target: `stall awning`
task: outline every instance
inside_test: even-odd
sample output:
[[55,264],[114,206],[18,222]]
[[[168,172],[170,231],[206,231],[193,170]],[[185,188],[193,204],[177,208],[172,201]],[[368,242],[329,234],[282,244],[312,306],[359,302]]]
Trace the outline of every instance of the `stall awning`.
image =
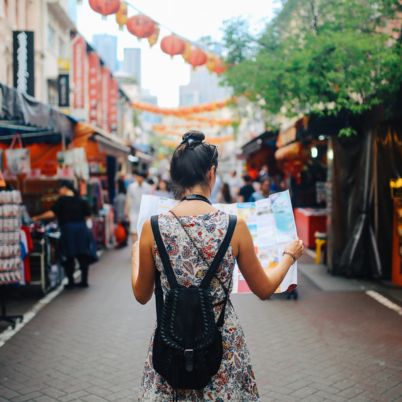
[[130,148],[113,138],[96,133],[92,138],[98,143],[100,151],[108,155],[118,157],[122,156],[126,156],[130,154]]
[[0,83],[0,142],[10,142],[15,134],[20,134],[24,144],[41,143],[61,143],[63,140],[68,144],[72,139],[76,121],[70,117],[62,113],[48,105],[40,102],[30,96],[20,92],[15,89]]
[[276,131],[266,131],[261,134],[255,138],[245,144],[241,147],[242,151],[242,155],[246,157],[251,154],[260,150],[264,145],[270,147],[275,148],[276,140],[277,140],[278,132]]
[[109,156],[113,156],[118,157],[130,155],[130,148],[123,143],[120,139],[115,136],[108,134],[103,130],[87,123],[79,122],[76,126],[74,139],[70,147],[87,147],[91,143],[96,143],[97,147],[97,151],[101,154],[105,154]]

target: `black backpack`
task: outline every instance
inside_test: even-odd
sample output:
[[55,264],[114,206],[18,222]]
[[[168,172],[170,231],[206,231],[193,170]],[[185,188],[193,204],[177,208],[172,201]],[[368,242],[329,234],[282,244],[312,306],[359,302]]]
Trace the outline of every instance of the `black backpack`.
[[202,389],[208,384],[212,376],[217,373],[221,364],[223,350],[221,329],[223,325],[226,305],[229,298],[229,291],[224,287],[226,296],[222,303],[222,310],[216,323],[214,315],[212,300],[210,293],[209,286],[229,246],[236,225],[237,217],[230,214],[228,229],[220,247],[200,286],[185,287],[178,284],[159,230],[158,216],[152,216],[151,225],[160,256],[170,287],[164,300],[160,277],[160,272],[156,269],[156,281],[155,292],[157,316],[157,327],[155,333],[153,347],[153,368],[175,389]]

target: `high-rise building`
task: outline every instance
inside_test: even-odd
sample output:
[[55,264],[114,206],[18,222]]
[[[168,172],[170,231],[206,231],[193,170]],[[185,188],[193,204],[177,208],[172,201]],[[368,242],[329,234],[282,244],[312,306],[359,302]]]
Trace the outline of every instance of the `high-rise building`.
[[135,79],[136,82],[139,87],[141,86],[141,48],[124,48],[124,58],[121,67],[122,71]]
[[104,34],[98,34],[93,36],[93,44],[97,52],[101,57],[102,59],[111,70],[113,72],[118,71],[117,54],[117,37],[112,35]]
[[229,89],[219,85],[219,79],[217,75],[209,72],[206,67],[201,67],[191,72],[189,84],[180,87],[180,106],[191,106],[196,104],[207,103],[222,100],[232,95]]

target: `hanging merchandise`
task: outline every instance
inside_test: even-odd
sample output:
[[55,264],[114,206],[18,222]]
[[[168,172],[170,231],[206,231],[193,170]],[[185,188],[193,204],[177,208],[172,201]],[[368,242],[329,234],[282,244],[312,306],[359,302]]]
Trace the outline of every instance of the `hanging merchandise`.
[[24,279],[23,274],[23,266],[21,256],[21,235],[20,231],[21,221],[21,210],[20,205],[22,200],[20,191],[10,191],[2,190],[0,193],[0,286],[3,285],[22,283]]
[[151,48],[152,47],[157,43],[159,37],[160,31],[160,27],[157,25],[155,25],[155,29],[152,35],[147,38],[148,42]]
[[144,15],[138,15],[128,18],[127,23],[127,28],[130,33],[139,38],[147,38],[153,35],[155,31],[155,23],[148,17]]
[[118,12],[120,8],[120,0],[89,0],[89,4],[92,9],[96,12],[100,13],[104,18],[108,15],[114,14]]
[[120,7],[117,13],[116,14],[116,22],[118,23],[120,31],[121,30],[123,30],[125,24],[126,26],[128,18],[128,13],[127,4],[123,1],[122,3],[121,1]]
[[30,154],[29,149],[23,148],[21,137],[18,134],[13,137],[10,147],[5,152],[7,171],[12,175],[27,174],[31,171]]
[[182,54],[185,51],[186,45],[185,41],[184,41],[175,35],[171,34],[163,38],[160,45],[163,52],[173,57],[173,56]]

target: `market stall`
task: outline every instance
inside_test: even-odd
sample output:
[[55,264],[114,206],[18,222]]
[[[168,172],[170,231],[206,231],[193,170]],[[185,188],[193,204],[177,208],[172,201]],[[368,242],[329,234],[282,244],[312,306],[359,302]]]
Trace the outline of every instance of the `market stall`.
[[115,194],[118,169],[119,162],[124,163],[130,153],[130,148],[120,141],[117,137],[107,133],[101,129],[92,125],[84,123],[78,123],[75,128],[74,138],[72,142],[69,146],[69,149],[81,148],[85,150],[86,158],[88,162],[89,172],[89,177],[82,191],[82,195],[85,196],[90,204],[93,214],[93,225],[92,229],[94,236],[99,244],[105,247],[110,247],[114,246],[114,218],[112,205]]
[[0,84],[0,171],[4,177],[4,186],[12,191],[17,191],[20,196],[21,202],[18,208],[22,211],[19,219],[20,229],[19,243],[23,245],[21,249],[24,271],[20,281],[12,286],[36,286],[41,292],[46,293],[61,282],[63,275],[60,263],[58,259],[58,242],[59,234],[56,226],[32,225],[29,217],[50,207],[54,202],[57,196],[58,182],[61,176],[69,177],[68,172],[61,171],[58,162],[58,154],[73,138],[75,121],[48,105],[39,102],[31,97],[5,85]]

